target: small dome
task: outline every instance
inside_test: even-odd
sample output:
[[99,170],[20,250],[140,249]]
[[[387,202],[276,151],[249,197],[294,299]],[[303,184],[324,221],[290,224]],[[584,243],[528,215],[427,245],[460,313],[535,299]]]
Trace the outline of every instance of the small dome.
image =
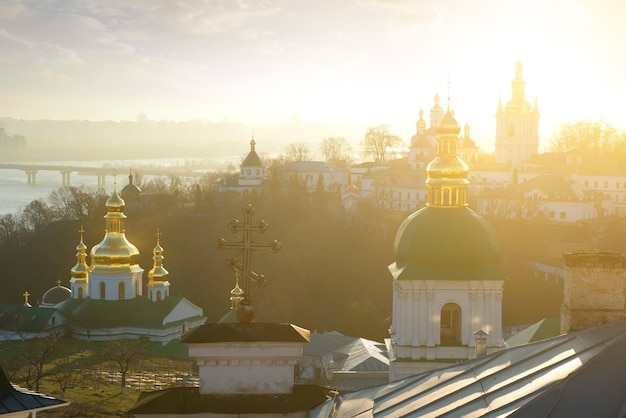
[[135,183],[134,185],[134,178],[131,171],[129,175],[129,181],[127,185],[123,188],[122,189],[120,193],[122,199],[132,199],[140,195],[142,191]]
[[70,299],[71,295],[71,290],[68,288],[60,285],[56,285],[58,286],[53,287],[44,293],[41,305],[46,306],[54,306],[66,300]]
[[389,267],[395,279],[402,280],[506,280],[499,268],[500,248],[496,234],[491,225],[475,212],[467,207],[447,208],[426,207],[409,216],[400,226],[394,242],[395,262]]
[[116,189],[115,188],[110,198],[107,199],[106,203],[106,207],[109,212],[122,212],[125,207],[125,203],[123,199],[121,198]]
[[457,135],[460,131],[460,127],[458,123],[451,112],[447,111],[440,122],[439,127],[438,125],[435,132],[439,135]]

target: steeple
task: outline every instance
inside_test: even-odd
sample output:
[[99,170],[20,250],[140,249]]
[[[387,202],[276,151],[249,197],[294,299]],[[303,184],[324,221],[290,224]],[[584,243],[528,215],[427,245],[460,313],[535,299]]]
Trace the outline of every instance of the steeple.
[[241,302],[244,298],[244,291],[240,288],[239,283],[239,272],[235,272],[236,283],[234,288],[230,291],[231,295],[230,299],[231,303],[231,310],[238,310]]
[[169,273],[163,266],[163,249],[160,245],[160,230],[157,229],[157,240],[155,248],[153,250],[153,267],[148,274],[148,298],[153,301],[161,300],[168,296],[169,296],[169,282],[166,280]]
[[419,118],[417,122],[416,123],[417,131],[417,135],[420,136],[424,135],[426,128],[426,123],[424,119],[424,113],[423,109],[419,109]]
[[439,124],[444,113],[443,109],[440,104],[440,97],[437,93],[434,97],[434,104],[430,111],[430,126],[431,128],[435,127]]
[[80,241],[76,248],[76,256],[77,262],[75,266],[71,269],[71,275],[72,279],[82,279],[87,280],[87,275],[89,268],[86,262],[86,252],[87,248],[83,240],[83,234],[85,231],[82,225],[79,230],[80,236]]
[[505,106],[505,110],[511,112],[530,112],[530,104],[526,101],[525,94],[525,82],[522,77],[522,63],[518,60],[515,64],[515,77],[511,83],[511,91],[512,89],[511,99]]
[[126,217],[123,212],[126,204],[117,191],[116,179],[113,192],[111,196],[106,202],[106,207],[108,212],[104,217],[106,221],[105,237],[101,242],[92,248],[91,253],[91,272],[104,273],[108,272],[135,271],[138,263],[139,252],[135,246],[128,241],[125,235],[125,221]]
[[157,242],[155,247],[153,250],[153,268],[149,271],[148,276],[149,280],[148,285],[154,284],[155,281],[165,281],[165,279],[169,273],[163,266],[163,249],[160,245],[160,236],[161,234],[159,230],[157,230]]
[[80,235],[80,241],[76,248],[76,257],[77,261],[75,265],[71,270],[71,277],[70,281],[72,298],[77,299],[81,299],[88,296],[88,275],[89,267],[86,261],[87,253],[86,255],[87,248],[83,240],[83,235],[85,231],[81,224],[79,231]]
[[427,165],[427,205],[431,207],[439,207],[446,208],[467,206],[467,189],[469,182],[467,178],[469,171],[469,167],[458,155],[459,142],[458,135],[460,131],[460,127],[449,109],[436,129],[437,135],[437,157]]

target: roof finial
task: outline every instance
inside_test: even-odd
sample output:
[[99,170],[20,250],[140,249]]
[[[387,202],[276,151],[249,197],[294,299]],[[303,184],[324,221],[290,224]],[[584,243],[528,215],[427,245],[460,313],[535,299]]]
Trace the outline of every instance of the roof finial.
[[157,239],[157,246],[161,245],[160,244],[160,236],[162,233],[160,232],[160,228],[157,228],[157,231],[155,235],[156,235]]
[[448,75],[448,83],[447,81],[448,88],[447,105],[447,112],[451,111],[450,110],[450,85],[451,87],[450,75]]
[[29,299],[30,293],[28,291],[24,291],[26,292],[22,295],[25,299],[25,301],[23,305],[25,307],[31,307],[33,306],[29,303]]

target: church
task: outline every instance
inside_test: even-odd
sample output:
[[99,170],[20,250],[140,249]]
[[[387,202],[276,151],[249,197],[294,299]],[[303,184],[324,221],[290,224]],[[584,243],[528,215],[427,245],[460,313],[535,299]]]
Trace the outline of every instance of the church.
[[427,205],[406,218],[399,228],[394,242],[395,260],[389,267],[393,280],[393,308],[388,349],[390,356],[390,380],[441,367],[447,362],[465,360],[475,357],[477,335],[486,338],[486,350],[492,351],[503,347],[502,328],[502,289],[506,278],[499,269],[500,246],[494,230],[483,218],[467,206],[468,166],[458,155],[458,124],[449,108],[436,127],[437,141],[436,156],[427,166]]
[[[153,250],[153,266],[147,275],[147,295],[143,295],[143,270],[138,263],[139,251],[125,236],[125,202],[114,187],[112,195],[106,202],[107,213],[104,217],[106,222],[105,235],[102,241],[90,250],[91,265],[87,265],[87,247],[83,241],[83,228],[76,251],[76,263],[71,270],[70,288],[67,292],[67,299],[50,306],[62,313],[66,320],[68,334],[75,339],[95,341],[144,338],[164,344],[203,324],[206,320],[201,309],[183,296],[170,296],[169,273],[163,265],[163,249],[160,244],[160,235],[157,231],[156,245]],[[44,297],[44,303],[50,298]]]

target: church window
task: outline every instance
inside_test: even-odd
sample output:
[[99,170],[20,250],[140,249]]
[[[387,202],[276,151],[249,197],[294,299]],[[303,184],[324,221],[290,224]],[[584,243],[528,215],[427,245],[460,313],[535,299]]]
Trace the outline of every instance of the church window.
[[510,137],[514,137],[515,135],[515,125],[513,124],[509,124],[508,129],[508,136]]
[[124,299],[125,297],[125,284],[124,282],[120,282],[118,286],[119,299]]
[[82,299],[83,297],[83,289],[84,288],[80,287],[78,289],[78,299]]
[[247,175],[251,175],[251,170],[249,169],[247,169]]
[[560,219],[566,219],[566,212],[562,211],[561,213],[560,211]]
[[260,174],[260,170],[258,169],[256,169],[256,175],[259,175]]
[[157,291],[156,295],[157,297],[157,301],[160,301],[162,299],[161,295],[161,291]]
[[106,295],[106,285],[104,282],[100,282],[100,299],[105,299]]
[[440,329],[440,339],[442,345],[455,345],[461,343],[461,310],[460,306],[454,303],[447,303],[441,308]]

